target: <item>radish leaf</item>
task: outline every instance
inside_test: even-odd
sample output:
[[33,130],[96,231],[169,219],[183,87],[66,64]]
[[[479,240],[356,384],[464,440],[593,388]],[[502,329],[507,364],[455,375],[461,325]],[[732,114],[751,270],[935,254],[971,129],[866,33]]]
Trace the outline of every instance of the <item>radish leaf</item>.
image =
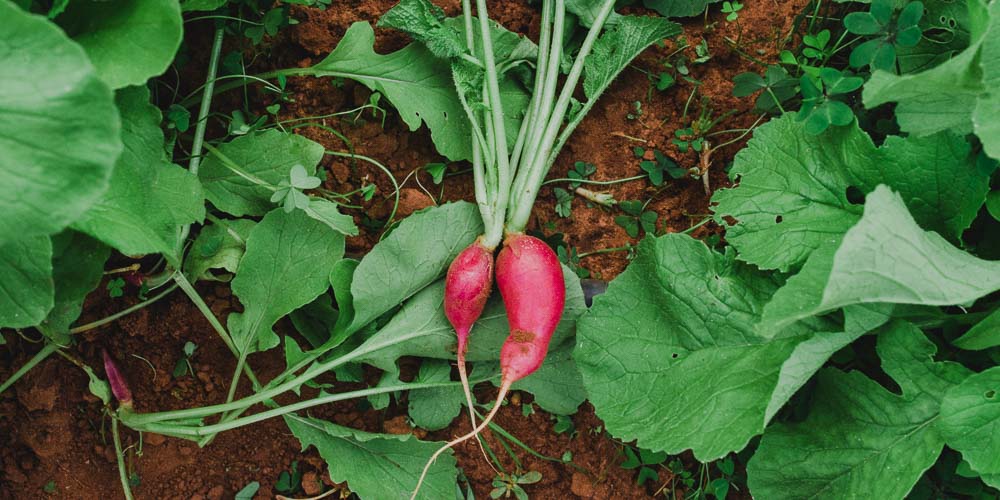
[[[122,149],[119,120],[111,91],[98,77],[83,50],[43,17],[28,14],[9,2],[0,2],[0,45],[7,48],[0,53],[0,74],[6,75],[0,98],[0,193],[0,246],[16,240],[48,235],[63,229],[95,202],[106,189],[115,161]],[[19,245],[38,246],[40,240],[34,239]]]
[[207,225],[203,227],[187,253],[183,268],[185,273],[193,280],[228,281],[232,276],[217,276],[209,271],[213,269],[224,269],[231,275],[235,273],[245,250],[247,237],[256,223],[248,219],[235,219]]
[[453,259],[483,231],[482,221],[475,205],[463,201],[431,208],[406,218],[365,256],[355,271],[351,289],[355,314],[350,330],[355,331],[398,305],[442,276]]
[[845,234],[839,247],[829,246],[813,253],[799,274],[792,277],[764,309],[761,331],[773,335],[790,324],[852,304],[885,303],[928,305],[949,305],[966,303],[1000,289],[1000,262],[981,260],[952,246],[936,233],[922,230],[906,210],[901,197],[884,186],[879,186],[868,198],[862,220]]
[[[7,328],[21,328],[39,324],[54,305],[54,291],[52,259],[52,242],[45,235],[18,239],[0,246],[0,314],[0,326]],[[4,7],[0,3],[0,11]]]
[[962,453],[963,459],[968,462],[972,469],[981,475],[983,481],[994,487],[1000,487],[1000,463],[997,459],[996,451],[1000,443],[1000,402],[1000,367],[994,367],[971,376],[947,392],[941,404],[941,416],[939,428],[948,446]]
[[[440,430],[448,426],[461,412],[466,402],[464,394],[460,385],[455,386],[415,390],[409,392],[408,413],[415,425],[430,431]],[[448,382],[451,380],[451,363],[445,360],[426,359],[421,364],[418,376],[414,383]]]
[[924,472],[935,462],[945,443],[935,427],[941,399],[947,389],[965,378],[970,372],[957,363],[932,361],[936,348],[919,330],[907,323],[896,322],[880,334],[877,349],[883,368],[902,388],[902,396],[887,391],[858,371],[846,373],[830,368],[821,371],[809,416],[804,422],[793,424],[777,424],[766,432],[757,451],[747,468],[750,487],[757,496],[795,498],[904,498]]
[[230,332],[239,351],[243,355],[272,348],[278,345],[280,338],[270,329],[277,320],[313,300],[329,288],[328,277],[333,266],[344,255],[344,237],[298,211],[289,213],[276,209],[269,213],[251,230],[246,242],[246,251],[239,263],[236,276],[232,282],[232,290],[244,306],[244,313],[230,313],[228,320]]
[[73,228],[89,234],[128,255],[161,253],[176,261],[181,257],[176,254],[177,226],[203,220],[205,212],[203,192],[197,178],[178,166],[167,161],[163,148],[164,136],[160,128],[161,115],[158,109],[149,102],[149,90],[144,87],[131,87],[117,91],[116,101],[122,116],[122,140],[126,148],[116,163],[107,193],[73,224]]
[[54,335],[62,335],[67,333],[71,324],[80,316],[85,297],[98,286],[103,276],[104,265],[110,254],[110,248],[85,234],[69,230],[52,236],[53,256],[52,260],[53,272],[53,280],[55,285],[54,304],[43,323],[45,327],[42,331]]
[[901,193],[911,211],[922,225],[954,240],[969,226],[981,207],[989,188],[989,170],[978,166],[965,139],[946,132],[929,137],[909,138],[889,137],[881,147],[876,147],[867,134],[856,125],[834,128],[819,136],[809,134],[789,115],[760,126],[745,149],[738,153],[730,175],[740,183],[735,188],[718,191],[713,199],[716,218],[733,217],[737,222],[727,227],[727,238],[740,252],[739,259],[769,269],[786,270],[800,266],[814,249],[832,243],[860,218],[862,199],[853,199],[851,191],[856,189],[860,198],[884,183]]
[[74,40],[82,46],[102,79],[110,86],[115,89],[133,85],[144,85],[149,78],[162,74],[173,60],[182,39],[183,31],[180,4],[175,0],[145,0],[138,2],[127,0],[74,0],[56,21]]
[[[362,498],[400,498],[410,496],[427,459],[444,443],[419,441],[411,435],[374,434],[337,425],[330,422],[291,414],[284,417],[286,423],[305,448],[314,445],[328,465],[331,479],[336,483],[347,482],[349,489]],[[453,498],[458,474],[453,452],[449,450],[438,458],[430,468],[418,498]]]

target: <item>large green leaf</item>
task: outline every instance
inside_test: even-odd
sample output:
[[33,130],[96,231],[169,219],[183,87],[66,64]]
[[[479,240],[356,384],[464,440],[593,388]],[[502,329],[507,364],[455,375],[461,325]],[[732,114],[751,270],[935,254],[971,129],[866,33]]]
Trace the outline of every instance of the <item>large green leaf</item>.
[[236,277],[232,281],[232,290],[244,306],[244,313],[231,313],[228,319],[230,332],[239,351],[244,355],[278,346],[279,337],[270,329],[277,320],[313,300],[329,288],[328,278],[335,263],[344,255],[344,236],[299,211],[288,213],[279,208],[268,213],[251,231],[246,241],[246,250],[239,264]]
[[122,149],[118,116],[110,89],[99,79],[83,50],[43,17],[29,14],[4,0],[0,2],[0,63],[0,74],[4,75],[0,90],[0,211],[0,246],[15,240],[58,232],[78,217],[106,190],[113,166]]
[[941,399],[947,389],[967,376],[969,371],[954,363],[932,361],[936,347],[916,328],[907,323],[895,323],[880,335],[877,348],[884,370],[902,387],[902,395],[893,394],[859,372],[844,373],[833,369],[821,370],[808,419],[797,424],[777,424],[768,429],[747,469],[749,487],[755,497],[791,499],[820,498],[904,498],[926,469],[935,462],[945,443],[935,428]]
[[161,112],[149,102],[150,91],[144,86],[121,89],[117,92],[116,101],[122,117],[122,140],[126,148],[117,161],[108,192],[73,224],[74,228],[89,234],[126,254],[135,255],[162,253],[176,260],[178,226],[203,220],[205,211],[203,193],[198,179],[182,168],[167,161],[163,148],[164,136],[160,128]]
[[475,205],[464,202],[446,204],[416,213],[405,219],[384,239],[375,246],[362,260],[355,271],[351,289],[355,314],[351,329],[355,331],[401,303],[442,276],[453,259],[483,231],[482,220]]
[[[404,356],[454,360],[456,340],[455,333],[443,312],[443,280],[424,288],[406,302],[387,324],[357,349],[366,352],[363,360],[387,371],[395,370],[397,359]],[[566,286],[566,301],[561,321],[550,343],[550,355],[538,371],[515,384],[514,388],[532,392],[540,406],[558,413],[571,413],[587,397],[580,386],[575,366],[560,350],[572,338],[577,319],[586,308],[581,287],[575,274],[564,268],[563,272]],[[509,334],[509,327],[502,300],[498,293],[493,293],[481,316],[472,329],[466,360],[473,362],[495,362],[499,356],[500,348]],[[482,366],[488,373],[494,366]]]
[[[337,483],[346,482],[349,488],[361,498],[382,499],[406,498],[410,496],[428,459],[444,443],[419,441],[410,434],[403,435],[375,434],[337,425],[330,422],[291,414],[284,417],[286,423],[305,448],[314,445],[328,465],[331,479]],[[453,452],[450,450],[439,456],[430,468],[422,486],[418,498],[440,499],[454,497],[458,472]]]
[[39,324],[54,305],[54,291],[51,240],[43,235],[19,239],[0,246],[0,327],[21,328]]
[[85,297],[98,286],[103,276],[104,265],[110,254],[110,248],[85,234],[74,231],[65,231],[52,237],[53,255],[52,259],[53,279],[55,287],[54,306],[44,321],[44,331],[50,334],[57,335],[67,333],[71,324],[80,316]]
[[849,188],[857,189],[860,194],[868,193],[883,183],[902,194],[907,206],[922,225],[956,241],[976,216],[989,190],[989,171],[978,166],[965,139],[947,132],[927,137],[902,138],[890,135],[880,148],[855,123],[846,127],[833,127],[820,136],[809,134],[789,115],[772,121],[758,128],[752,140],[737,155],[731,174],[739,183],[738,187],[718,191],[713,198],[717,218],[731,217],[738,221],[727,228],[727,238],[740,252],[739,258],[767,269],[787,270],[798,266],[817,248],[834,244],[844,232],[858,221],[863,208],[849,197]]
[[954,247],[936,233],[922,230],[906,209],[900,196],[883,185],[868,196],[863,217],[844,237],[839,247],[831,245],[814,252],[799,274],[792,277],[765,308],[761,330],[772,334],[795,322],[853,304],[890,303],[928,305],[949,305],[969,302],[1000,288],[1000,262],[981,260]]
[[681,26],[660,17],[640,16],[621,16],[615,26],[601,36],[595,43],[592,51],[585,61],[585,76],[583,86],[588,101],[596,100],[624,68],[640,53],[652,44],[681,33]]
[[331,76],[355,80],[376,91],[383,93],[395,107],[411,130],[417,130],[422,123],[426,123],[431,132],[431,137],[440,153],[453,161],[471,157],[468,133],[469,124],[455,90],[448,62],[437,58],[420,43],[411,44],[400,50],[386,55],[377,54],[373,49],[374,31],[367,22],[358,22],[351,25],[335,49],[323,60],[302,72],[318,76]]
[[677,453],[691,448],[698,460],[709,461],[743,448],[752,437],[762,432],[769,419],[832,354],[864,332],[836,333],[836,325],[817,323],[810,328],[789,329],[774,339],[758,334],[753,327],[779,283],[726,255],[719,254],[686,235],[668,235],[655,239],[648,238],[640,244],[637,255],[625,272],[611,283],[607,292],[595,298],[593,307],[579,321],[575,357],[591,402],[611,433],[624,441],[636,440],[641,448]]
[[102,79],[110,86],[116,89],[132,85],[143,85],[149,78],[162,74],[172,61],[183,36],[183,21],[178,0],[73,0],[57,21],[70,36],[83,47]]
[[941,419],[938,426],[945,439],[948,446],[962,453],[963,457],[975,471],[982,475],[984,481],[995,487],[1000,487],[1000,457],[995,450],[1000,449],[1000,367],[993,367],[983,372],[973,375],[947,392],[941,404]]
[[[297,164],[304,166],[308,174],[313,174],[324,153],[323,146],[302,136],[281,132],[273,129],[262,133],[239,137],[218,147],[218,151],[241,171],[273,186],[289,178],[292,167]],[[210,154],[201,166],[199,176],[203,183],[207,198],[219,209],[239,217],[247,215],[262,216],[276,206],[270,199],[274,192],[245,178],[227,166],[225,161],[215,154]]]
[[980,67],[982,71],[982,82],[987,94],[980,97],[974,110],[972,119],[975,132],[982,142],[986,152],[993,158],[1000,158],[1000,101],[1000,3],[993,1],[989,8],[990,23],[982,39],[982,51],[980,57]]

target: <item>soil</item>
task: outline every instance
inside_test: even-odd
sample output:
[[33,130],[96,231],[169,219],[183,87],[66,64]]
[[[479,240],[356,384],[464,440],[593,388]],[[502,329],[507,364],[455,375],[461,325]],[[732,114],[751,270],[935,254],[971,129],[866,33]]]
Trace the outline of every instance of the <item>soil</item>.
[[[595,180],[613,180],[642,174],[632,148],[660,149],[684,168],[699,167],[701,158],[694,151],[682,155],[671,143],[676,129],[685,127],[701,111],[700,98],[708,98],[716,115],[733,110],[714,130],[747,129],[756,119],[751,100],[731,97],[732,76],[747,71],[761,71],[762,66],[737,53],[725,39],[740,39],[739,50],[762,62],[774,62],[780,45],[807,0],[746,2],[738,23],[727,23],[718,12],[684,22],[685,37],[692,47],[707,39],[712,58],[702,64],[690,64],[690,76],[702,82],[685,121],[681,117],[694,85],[681,79],[668,92],[651,91],[646,72],[661,72],[663,59],[676,50],[676,42],[647,50],[611,87],[575,133],[550,173],[550,178],[563,178],[577,160],[596,164]],[[100,402],[88,393],[85,373],[64,359],[53,355],[0,396],[0,498],[110,498],[121,494],[109,426]],[[91,367],[100,367],[102,348],[116,357],[131,383],[138,411],[161,411],[222,402],[236,362],[209,324],[180,292],[102,328],[79,335],[68,354]],[[274,419],[219,435],[213,444],[201,449],[187,441],[146,434],[140,446],[137,434],[124,430],[137,499],[229,499],[247,483],[260,481],[259,498],[271,498],[279,475],[297,462],[304,475],[302,497],[320,492],[319,481],[331,485],[326,465],[313,449],[302,451],[281,420]],[[621,445],[606,435],[588,403],[574,416],[575,434],[555,434],[552,419],[542,411],[524,418],[520,406],[530,401],[530,395],[514,393],[496,421],[540,454],[556,458],[570,451],[576,468],[518,453],[525,469],[542,472],[541,482],[523,487],[534,498],[644,498],[672,485],[675,477],[665,468],[658,469],[660,483],[637,486],[637,471],[621,469]],[[438,202],[473,198],[470,177],[464,164],[449,164],[446,180],[438,187],[421,167],[440,161],[425,130],[410,132],[391,109],[384,120],[327,121],[350,140],[355,151],[380,161],[402,185],[398,218]],[[294,6],[291,14],[301,22],[265,41],[263,54],[246,72],[311,65],[330,51],[353,21],[375,21],[394,0],[345,1],[324,11]],[[572,218],[559,218],[554,211],[554,194],[548,185],[537,200],[530,228],[559,234],[582,254],[637,243],[613,219],[621,213],[574,200]],[[606,186],[617,200],[646,200],[659,215],[660,232],[684,231],[708,214],[708,198],[701,181],[682,178],[652,189],[645,179]],[[368,101],[368,90],[349,81],[336,88],[328,79],[290,78],[287,84],[295,102],[283,104],[278,117],[283,120],[322,115],[359,106]],[[351,402],[317,407],[310,415],[375,432],[414,432],[420,437],[443,440],[468,432],[469,422],[459,417],[450,428],[430,434],[407,426],[405,399],[382,411],[366,410]],[[395,190],[384,172],[368,164],[328,156],[321,165],[329,175],[324,187],[344,193],[375,182],[381,195]],[[180,88],[191,91],[203,77],[210,39],[208,22],[190,23],[186,42],[191,56]],[[0,380],[5,380],[40,348],[34,331],[4,332],[9,344],[0,350]],[[477,498],[488,498],[494,473],[471,442],[456,448],[457,459]],[[491,14],[508,28],[537,38],[539,15],[524,2],[505,2]],[[364,253],[378,240],[378,229],[368,230],[360,213],[386,218],[393,198],[377,196],[355,216],[364,231],[348,241],[348,252]],[[104,317],[139,301],[131,285],[124,298],[110,299],[103,293],[91,294],[79,324]],[[618,251],[585,256],[580,264],[602,279],[613,279],[628,263],[628,252]],[[240,306],[225,284],[199,284],[197,288],[219,319]],[[709,183],[714,189],[728,184],[724,169],[747,138],[713,152]],[[279,351],[253,355],[249,361],[262,380],[275,376],[285,365]],[[298,132],[333,150],[347,149],[341,138],[317,128],[299,128]],[[396,50],[408,42],[402,34],[378,28],[376,49],[381,52]],[[199,346],[191,362],[194,374],[171,376],[188,340]],[[218,97],[215,109],[234,109],[244,97],[235,91]],[[248,98],[262,109],[274,101],[274,95],[251,90]],[[692,233],[703,238],[721,231],[710,222]],[[460,14],[458,0],[438,2],[450,16]],[[642,103],[642,115],[630,120],[636,100]],[[225,50],[238,49],[241,42],[231,36]],[[493,388],[483,387],[480,401],[490,399]],[[277,328],[294,335],[285,320]],[[507,457],[502,464],[510,471],[515,464]],[[719,143],[739,135],[719,135]]]

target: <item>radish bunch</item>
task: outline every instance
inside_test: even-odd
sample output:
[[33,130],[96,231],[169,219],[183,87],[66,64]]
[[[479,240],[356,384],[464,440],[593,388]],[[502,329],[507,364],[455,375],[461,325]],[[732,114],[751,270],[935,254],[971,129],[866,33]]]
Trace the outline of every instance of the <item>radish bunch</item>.
[[[539,42],[531,98],[514,143],[509,149],[499,83],[504,72],[517,64],[496,64],[485,0],[476,0],[477,17],[473,17],[471,0],[463,0],[466,52],[452,61],[453,72],[460,97],[471,126],[472,166],[476,198],[484,224],[484,233],[456,257],[446,274],[444,310],[457,335],[457,362],[474,430],[444,445],[430,458],[412,494],[414,499],[433,461],[448,448],[477,436],[493,419],[512,384],[536,371],[543,364],[551,338],[565,308],[565,289],[562,267],[553,250],[541,240],[524,234],[536,196],[561,147],[600,94],[639,51],[670,34],[672,24],[663,19],[619,17],[619,26],[595,48],[595,44],[613,9],[615,0],[601,0],[585,39],[581,44],[559,91],[562,64],[571,54],[563,54],[566,13],[566,0],[543,0]],[[487,417],[477,425],[464,360],[473,325],[480,316],[492,289],[494,275],[506,308],[510,332],[500,352],[501,379],[498,397]],[[583,84],[586,102],[570,114],[574,94],[584,72],[585,61],[589,77]],[[422,4],[421,12],[435,12],[436,8],[425,0],[404,0],[399,6],[412,14],[414,2]],[[413,33],[423,36],[441,35],[441,26]],[[483,47],[476,51],[477,31]],[[470,103],[469,95],[477,96],[479,102]],[[502,243],[502,248],[494,260],[494,251]],[[468,76],[480,71],[482,79]]]

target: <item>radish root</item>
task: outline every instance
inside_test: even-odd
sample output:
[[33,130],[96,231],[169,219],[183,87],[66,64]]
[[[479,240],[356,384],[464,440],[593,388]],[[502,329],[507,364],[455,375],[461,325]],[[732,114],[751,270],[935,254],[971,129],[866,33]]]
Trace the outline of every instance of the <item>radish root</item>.
[[500,388],[497,399],[491,411],[475,429],[465,435],[448,442],[434,453],[425,465],[417,484],[409,500],[415,500],[425,478],[430,468],[439,456],[446,451],[454,446],[477,436],[492,420],[498,412],[513,382],[511,379],[505,379]]

